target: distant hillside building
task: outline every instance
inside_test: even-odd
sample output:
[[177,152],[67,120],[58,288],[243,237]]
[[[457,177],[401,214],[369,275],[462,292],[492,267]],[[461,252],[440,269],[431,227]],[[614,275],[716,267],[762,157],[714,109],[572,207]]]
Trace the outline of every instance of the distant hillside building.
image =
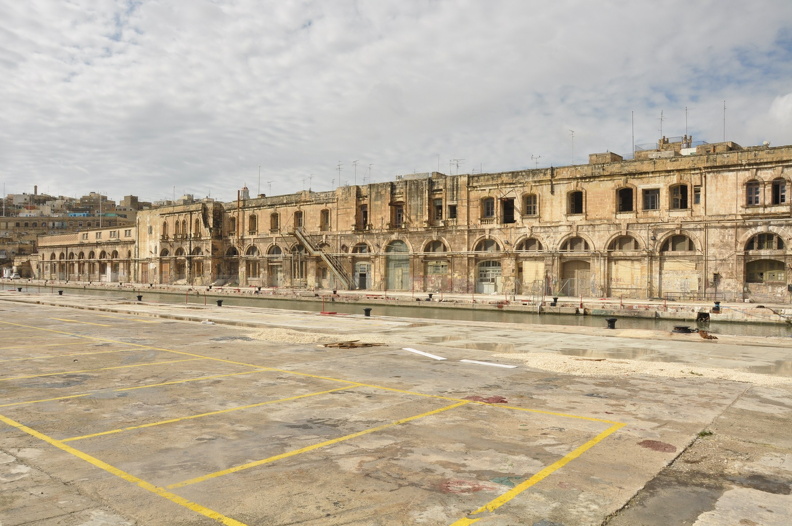
[[222,204],[210,200],[138,212],[135,229],[117,229],[116,239],[87,232],[88,238],[44,237],[39,240],[38,276],[47,279],[77,279],[74,273],[80,254],[94,256],[93,274],[78,273],[80,279],[122,279],[112,270],[114,247],[120,264],[129,269],[124,280],[145,283],[233,283],[242,286],[469,293],[647,298],[698,298],[789,301],[792,230],[792,146],[743,148],[732,142],[693,145],[691,138],[661,139],[654,149],[639,149],[631,161],[611,152],[590,155],[589,164],[498,173],[448,176],[437,172],[399,176],[395,181],[279,196],[249,198],[243,190],[236,201]]

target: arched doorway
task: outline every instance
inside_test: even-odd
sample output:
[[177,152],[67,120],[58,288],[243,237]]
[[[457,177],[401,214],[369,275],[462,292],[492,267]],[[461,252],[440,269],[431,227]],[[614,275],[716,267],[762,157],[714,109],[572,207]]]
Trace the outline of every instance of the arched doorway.
[[386,248],[386,290],[409,290],[411,282],[410,267],[408,248],[405,242],[398,240],[394,240]]

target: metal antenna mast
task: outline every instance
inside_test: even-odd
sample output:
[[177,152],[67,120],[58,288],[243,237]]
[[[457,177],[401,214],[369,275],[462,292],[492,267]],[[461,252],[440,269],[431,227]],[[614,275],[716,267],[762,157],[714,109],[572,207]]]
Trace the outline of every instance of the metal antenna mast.
[[338,175],[339,185],[343,184],[341,182],[341,173],[342,163],[339,161],[337,165],[337,169],[339,176]]
[[352,163],[354,167],[354,185],[357,186],[356,174],[358,162],[360,161],[356,160],[352,162]]
[[538,155],[536,156],[532,154],[531,157],[532,160],[535,160],[535,168],[538,168],[538,159],[542,158],[541,157],[541,155]]
[[450,161],[450,165],[452,162],[456,167],[457,176],[459,173],[459,167],[460,163],[465,161],[465,159],[451,159]]

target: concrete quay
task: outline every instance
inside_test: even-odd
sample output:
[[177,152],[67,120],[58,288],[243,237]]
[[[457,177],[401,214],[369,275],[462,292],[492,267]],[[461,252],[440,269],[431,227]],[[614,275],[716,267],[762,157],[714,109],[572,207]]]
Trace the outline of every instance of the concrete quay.
[[792,524],[792,346],[787,338],[720,336],[715,340],[664,331],[486,323],[355,315],[329,315],[253,307],[177,305],[29,291],[2,290],[0,304],[0,525],[15,525],[396,525],[665,526],[669,524],[767,526]]
[[394,291],[381,292],[369,290],[342,291],[264,288],[258,287],[166,285],[118,283],[58,282],[39,280],[0,280],[0,285],[7,291],[17,290],[55,293],[59,290],[98,290],[145,295],[150,292],[203,297],[209,303],[232,297],[244,297],[277,300],[296,300],[308,302],[333,302],[339,304],[358,304],[362,306],[393,305],[409,306],[429,305],[434,309],[454,309],[497,310],[517,312],[596,316],[608,317],[665,319],[694,322],[703,314],[713,321],[743,323],[792,325],[792,303],[747,303],[720,301],[680,301],[661,299],[598,298],[594,297],[560,297],[507,294],[459,294]]

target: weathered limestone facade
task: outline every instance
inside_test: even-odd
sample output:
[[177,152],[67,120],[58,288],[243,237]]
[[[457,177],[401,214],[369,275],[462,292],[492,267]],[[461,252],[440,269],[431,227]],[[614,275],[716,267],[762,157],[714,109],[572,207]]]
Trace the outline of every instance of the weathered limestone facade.
[[[792,146],[743,148],[730,142],[689,147],[688,137],[676,143],[663,138],[655,150],[636,152],[636,159],[626,161],[614,153],[592,154],[587,165],[474,175],[412,174],[390,182],[338,188],[328,192],[302,192],[284,196],[248,198],[245,188],[237,201],[222,204],[211,201],[139,212],[132,250],[133,280],[143,283],[236,284],[243,286],[499,294],[507,297],[514,294],[644,298],[713,298],[730,300],[789,301],[792,233]],[[40,239],[40,277],[53,276],[53,261],[68,260],[75,246]],[[108,252],[109,245],[96,246],[93,253]]]

